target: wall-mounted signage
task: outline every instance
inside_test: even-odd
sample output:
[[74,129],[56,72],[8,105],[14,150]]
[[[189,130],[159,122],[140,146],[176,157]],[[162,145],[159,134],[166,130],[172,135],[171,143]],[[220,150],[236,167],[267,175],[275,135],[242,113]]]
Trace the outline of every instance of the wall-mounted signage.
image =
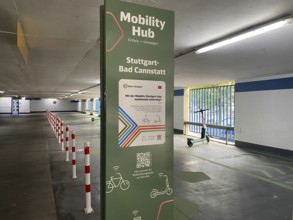
[[16,116],[19,115],[19,99],[12,99],[12,104],[11,111],[12,115]]

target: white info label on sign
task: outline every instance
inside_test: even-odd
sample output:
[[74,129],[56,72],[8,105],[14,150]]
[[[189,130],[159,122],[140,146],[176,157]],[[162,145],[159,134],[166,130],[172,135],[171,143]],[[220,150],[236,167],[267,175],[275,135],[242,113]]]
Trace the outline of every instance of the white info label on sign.
[[161,81],[137,80],[121,79],[119,82],[119,120],[118,145],[123,148],[128,147],[163,144],[165,141],[165,132],[166,128],[165,121],[165,99],[166,93],[165,82]]

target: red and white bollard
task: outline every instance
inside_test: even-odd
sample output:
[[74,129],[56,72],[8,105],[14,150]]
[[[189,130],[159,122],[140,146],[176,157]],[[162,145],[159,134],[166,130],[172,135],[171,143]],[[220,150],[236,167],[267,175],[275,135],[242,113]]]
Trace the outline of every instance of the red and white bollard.
[[49,115],[49,111],[47,109],[47,116],[49,123],[50,121],[49,118],[50,120]]
[[66,162],[69,161],[69,127],[67,124],[66,129],[66,146],[65,150],[66,152],[66,156],[65,160]]
[[50,112],[51,114],[50,118],[51,117],[50,119],[51,123],[52,130],[53,128],[54,130],[54,114]]
[[48,120],[52,128],[54,125],[53,120],[54,116],[53,113],[52,113],[48,110],[47,109],[47,114]]
[[58,116],[57,130],[57,137],[60,144],[61,142],[61,127],[60,126],[61,122],[59,117]]
[[64,124],[62,120],[61,123],[61,150],[64,151]]
[[93,212],[93,210],[91,206],[91,195],[90,178],[90,151],[89,142],[86,142],[84,146],[85,158],[85,182],[86,200],[86,208],[84,210],[86,215]]
[[72,145],[72,179],[76,179],[77,178],[76,171],[76,147],[75,136],[75,132],[73,129],[71,133]]
[[50,118],[51,117],[50,112],[51,111],[47,110],[47,117],[49,122],[51,123]]
[[59,117],[58,119],[58,142],[60,145],[61,141],[61,121]]
[[57,131],[58,123],[58,119],[55,115],[55,120],[54,118],[55,122],[54,132],[56,136],[57,139],[58,135]]
[[56,129],[55,131],[56,123],[56,118],[54,114],[53,115],[53,125],[52,128],[55,135],[56,133]]

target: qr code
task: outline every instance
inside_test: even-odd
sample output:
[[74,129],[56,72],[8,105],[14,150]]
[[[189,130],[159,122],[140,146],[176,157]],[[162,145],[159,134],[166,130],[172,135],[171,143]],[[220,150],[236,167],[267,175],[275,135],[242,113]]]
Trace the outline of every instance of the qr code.
[[143,153],[137,153],[136,157],[137,159],[136,168],[138,168],[151,167],[152,163],[151,154],[150,152],[147,152]]

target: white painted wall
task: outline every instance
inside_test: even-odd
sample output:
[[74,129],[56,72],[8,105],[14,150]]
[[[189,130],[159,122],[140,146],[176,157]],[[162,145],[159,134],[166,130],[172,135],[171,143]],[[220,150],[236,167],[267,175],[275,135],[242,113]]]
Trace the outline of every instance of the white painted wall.
[[184,129],[184,88],[176,88],[174,91],[174,129],[183,131]]
[[174,96],[174,129],[182,130],[183,132],[184,114],[184,96]]
[[77,111],[77,103],[71,102],[70,101],[70,100],[49,99],[43,99],[39,100],[31,100],[30,103],[30,108],[31,112],[43,112],[48,110],[53,111]]
[[12,100],[13,99],[9,98],[3,97],[5,98],[0,98],[0,113],[11,113],[11,110]]
[[293,134],[293,89],[286,89],[282,90],[255,91],[249,92],[240,92],[235,94],[235,140],[255,144],[271,147],[289,150],[293,151],[293,144],[292,140]]
[[77,104],[77,111],[80,112],[86,113],[86,100],[80,100]]
[[19,100],[19,113],[30,113],[30,100]]

